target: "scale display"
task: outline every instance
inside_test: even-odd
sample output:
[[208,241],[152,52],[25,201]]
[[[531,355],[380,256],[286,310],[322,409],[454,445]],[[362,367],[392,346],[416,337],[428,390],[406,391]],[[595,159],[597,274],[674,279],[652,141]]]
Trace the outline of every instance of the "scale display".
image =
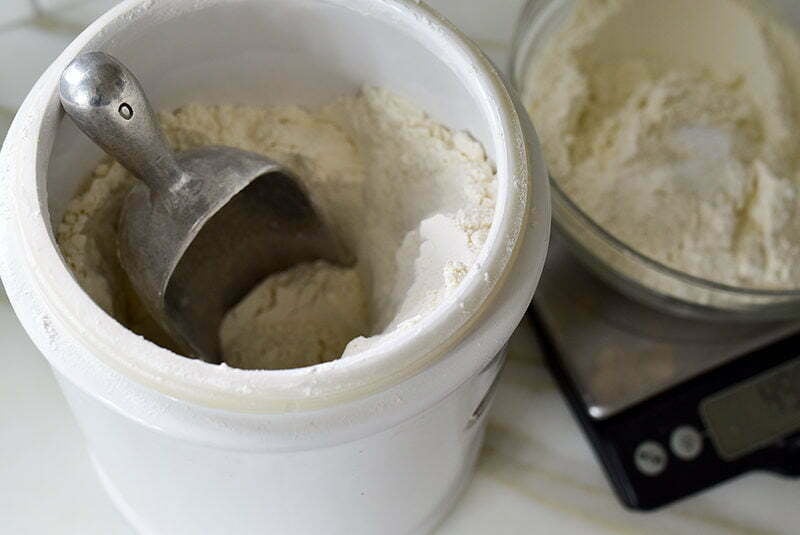
[[800,359],[777,369],[719,393],[703,401],[700,407],[702,417],[708,428],[713,442],[719,453],[725,460],[735,460],[772,443],[783,436],[800,428]]

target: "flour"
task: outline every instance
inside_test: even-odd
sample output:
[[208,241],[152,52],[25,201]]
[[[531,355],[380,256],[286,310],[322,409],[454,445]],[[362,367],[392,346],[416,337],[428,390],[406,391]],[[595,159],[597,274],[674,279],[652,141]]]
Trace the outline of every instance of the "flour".
[[[321,262],[301,265],[267,278],[224,318],[220,335],[224,361],[233,367],[274,369],[307,366],[360,352],[411,326],[445,302],[469,272],[489,232],[494,212],[496,180],[493,167],[481,145],[464,132],[453,132],[432,120],[409,101],[382,89],[369,88],[356,97],[342,98],[314,112],[293,106],[270,108],[190,105],[160,117],[170,143],[179,151],[203,145],[221,144],[257,152],[279,161],[298,175],[335,231],[359,260],[354,268],[341,268]],[[116,224],[121,205],[134,180],[118,163],[103,163],[94,172],[87,189],[72,201],[58,230],[58,240],[66,260],[81,285],[97,303],[127,327],[169,348],[169,341],[142,308],[116,258]]]
[[255,289],[225,317],[220,330],[220,341],[226,364],[231,366],[249,369],[277,369],[309,366],[338,358],[352,339],[368,331],[365,299],[360,279],[354,270],[337,267],[321,261],[315,263],[299,265],[279,274],[269,277]]
[[550,170],[562,188],[594,220],[632,248],[671,267],[701,278],[740,287],[782,289],[800,287],[800,107],[800,47],[796,37],[760,12],[753,3],[738,0],[579,0],[563,28],[554,35],[531,71],[527,102],[542,139]]

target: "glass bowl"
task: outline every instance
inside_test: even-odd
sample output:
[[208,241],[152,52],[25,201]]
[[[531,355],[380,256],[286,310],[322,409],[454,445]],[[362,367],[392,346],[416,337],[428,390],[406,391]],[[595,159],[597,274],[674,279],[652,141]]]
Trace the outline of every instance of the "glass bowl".
[[[576,257],[602,279],[629,297],[672,314],[706,320],[733,321],[767,321],[800,318],[800,289],[770,290],[736,287],[697,277],[670,267],[628,246],[596,222],[573,201],[560,186],[557,177],[551,177],[553,225],[565,239]],[[530,69],[535,56],[557,32],[567,17],[574,0],[529,0],[522,11],[515,30],[510,70],[512,81],[526,102],[530,93]],[[800,4],[794,0],[777,0],[768,3],[770,8],[774,8],[785,22],[800,28]]]

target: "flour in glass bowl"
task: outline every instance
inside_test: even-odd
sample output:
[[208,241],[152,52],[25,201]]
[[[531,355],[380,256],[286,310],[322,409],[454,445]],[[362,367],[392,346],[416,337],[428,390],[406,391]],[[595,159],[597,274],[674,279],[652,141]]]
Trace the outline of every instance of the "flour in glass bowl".
[[[168,139],[177,151],[215,143],[257,152],[281,162],[299,176],[334,229],[359,260],[353,269],[334,266],[321,261],[300,265],[267,278],[225,316],[220,332],[223,359],[228,365],[248,369],[277,369],[301,367],[325,362],[370,348],[392,332],[410,327],[447,300],[474,265],[489,232],[494,213],[496,182],[495,171],[482,146],[465,132],[454,132],[434,121],[411,102],[382,88],[365,88],[358,96],[342,98],[314,111],[292,106],[271,108],[191,105],[160,115]],[[116,257],[116,231],[120,208],[135,179],[117,162],[100,163],[83,191],[70,204],[57,232],[62,253],[81,286],[102,308],[132,330],[168,348],[170,341],[143,309]]]
[[[669,267],[703,279],[742,288],[786,290],[800,288],[800,45],[797,35],[765,11],[759,1],[734,0],[577,0],[563,27],[555,32],[531,68],[526,103],[537,127],[552,176],[571,199],[598,224],[633,249]],[[679,288],[661,289],[675,295]]]

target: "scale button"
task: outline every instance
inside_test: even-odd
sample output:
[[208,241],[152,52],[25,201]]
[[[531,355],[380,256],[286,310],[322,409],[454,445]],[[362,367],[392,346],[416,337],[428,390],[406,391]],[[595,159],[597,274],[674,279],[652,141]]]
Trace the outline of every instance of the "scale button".
[[659,443],[652,441],[648,441],[641,444],[636,450],[634,454],[635,465],[642,474],[649,476],[657,476],[664,472],[668,463],[668,456],[666,451]]
[[693,427],[689,426],[682,426],[675,429],[672,434],[670,440],[670,447],[675,456],[684,461],[691,461],[697,459],[701,454],[704,448],[703,437],[699,431]]

